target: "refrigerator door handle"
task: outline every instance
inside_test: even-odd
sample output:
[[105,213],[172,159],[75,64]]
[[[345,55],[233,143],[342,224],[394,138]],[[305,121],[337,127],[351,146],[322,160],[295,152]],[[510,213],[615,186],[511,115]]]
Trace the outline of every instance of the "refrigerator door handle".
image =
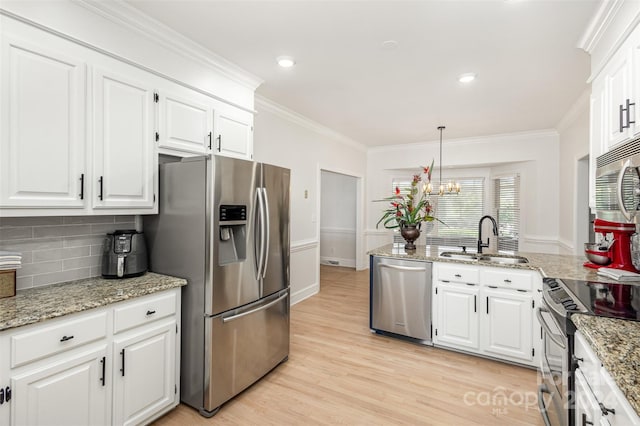
[[[260,188],[256,188],[257,211],[256,215],[257,219],[256,224],[256,231],[254,235],[254,253],[256,257],[256,279],[260,279],[263,266],[264,256],[262,239],[263,241],[263,235],[262,206],[262,200]],[[262,297],[262,291],[260,290],[259,297]],[[261,241],[256,241],[259,239]]]
[[222,323],[227,323],[245,316],[253,314],[260,311],[265,310],[286,298],[288,296],[287,292],[276,299],[268,303],[257,308],[246,311],[239,314],[223,318],[222,319]]
[[265,278],[267,269],[268,261],[268,251],[270,240],[270,232],[269,209],[269,204],[268,199],[267,192],[266,188],[262,188],[263,199],[264,219],[263,223],[265,231],[264,248],[263,252],[264,254],[263,265],[262,278]]

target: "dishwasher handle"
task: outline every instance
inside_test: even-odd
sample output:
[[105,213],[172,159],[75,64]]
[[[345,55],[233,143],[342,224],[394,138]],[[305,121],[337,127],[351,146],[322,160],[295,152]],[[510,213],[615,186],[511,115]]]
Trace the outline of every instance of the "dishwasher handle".
[[381,263],[380,262],[379,266],[397,270],[406,271],[425,272],[429,270],[427,268],[415,267],[410,267],[393,265]]

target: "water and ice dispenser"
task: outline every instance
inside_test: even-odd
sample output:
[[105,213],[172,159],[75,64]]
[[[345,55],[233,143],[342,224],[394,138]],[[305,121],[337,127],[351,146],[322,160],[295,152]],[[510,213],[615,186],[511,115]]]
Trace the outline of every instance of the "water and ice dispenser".
[[219,264],[221,265],[238,262],[246,260],[247,240],[247,209],[246,205],[221,205],[219,209],[219,244],[218,242]]

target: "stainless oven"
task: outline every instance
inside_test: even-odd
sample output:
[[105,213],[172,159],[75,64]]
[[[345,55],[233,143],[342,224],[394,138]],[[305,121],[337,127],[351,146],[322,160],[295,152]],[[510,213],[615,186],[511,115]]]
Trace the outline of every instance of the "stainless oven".
[[570,379],[571,369],[569,356],[570,352],[570,341],[569,336],[562,326],[563,319],[557,317],[551,306],[543,297],[543,306],[539,307],[537,311],[538,319],[542,329],[543,345],[543,351],[539,373],[538,404],[546,426],[569,426],[570,422]]
[[590,312],[582,302],[565,284],[562,280],[550,278],[543,278],[542,304],[536,312],[542,330],[543,344],[543,351],[539,373],[538,402],[541,413],[546,426],[574,426],[574,384],[573,375],[575,371],[575,366],[572,361],[575,326],[570,320],[570,315],[574,313],[586,313]]
[[570,319],[572,315],[577,313],[640,321],[640,293],[637,286],[628,284],[599,282],[565,279],[543,278],[542,303],[536,313],[541,326],[544,345],[539,374],[538,404],[546,426],[571,426],[575,425],[574,406],[575,387],[574,378],[576,367],[573,359],[575,326]]

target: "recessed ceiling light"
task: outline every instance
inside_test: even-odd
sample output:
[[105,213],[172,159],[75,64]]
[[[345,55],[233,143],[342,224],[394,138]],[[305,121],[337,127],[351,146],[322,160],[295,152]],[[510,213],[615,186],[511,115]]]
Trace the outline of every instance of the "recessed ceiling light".
[[295,61],[292,57],[288,56],[280,56],[277,58],[277,62],[280,67],[287,68],[293,67],[295,65]]
[[459,82],[464,83],[469,83],[475,79],[477,75],[474,73],[466,73],[459,76]]
[[384,50],[393,50],[397,48],[398,46],[398,42],[395,40],[386,40],[381,43],[381,48]]

